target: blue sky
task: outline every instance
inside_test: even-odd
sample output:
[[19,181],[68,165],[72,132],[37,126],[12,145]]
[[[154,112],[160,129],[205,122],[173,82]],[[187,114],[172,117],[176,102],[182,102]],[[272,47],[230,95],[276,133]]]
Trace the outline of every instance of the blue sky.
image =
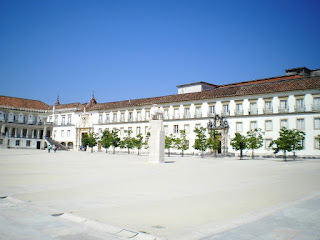
[[59,94],[61,103],[80,102],[84,103],[90,100],[93,91],[98,102],[105,102],[177,94],[177,85],[199,81],[221,84],[284,75],[284,69],[303,66],[313,69],[320,68],[320,30],[319,0],[289,1],[260,1],[152,0],[145,1],[135,0],[96,0],[90,1],[74,0],[42,0],[36,1],[0,0],[0,95],[11,96],[40,100],[52,105]]

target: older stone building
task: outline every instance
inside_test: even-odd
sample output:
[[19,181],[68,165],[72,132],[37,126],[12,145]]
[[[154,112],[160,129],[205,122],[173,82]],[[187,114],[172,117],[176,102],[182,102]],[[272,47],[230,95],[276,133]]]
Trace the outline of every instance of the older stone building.
[[[230,145],[230,141],[237,132],[244,134],[251,129],[260,128],[264,131],[264,147],[256,151],[257,154],[266,155],[271,155],[273,151],[267,147],[271,141],[279,136],[279,131],[282,127],[299,129],[307,133],[303,144],[305,148],[299,155],[310,156],[320,156],[318,137],[320,133],[320,70],[310,70],[304,67],[285,70],[285,75],[281,76],[223,85],[215,85],[204,82],[198,82],[178,86],[178,94],[166,96],[102,103],[97,103],[94,97],[86,104],[75,103],[65,104],[55,103],[52,107],[38,101],[24,99],[19,101],[32,101],[43,104],[42,108],[35,107],[24,110],[14,104],[8,106],[0,99],[1,142],[3,147],[13,147],[15,141],[22,139],[21,136],[28,136],[38,130],[26,123],[16,123],[15,127],[8,121],[10,113],[9,108],[16,108],[10,112],[17,118],[22,113],[29,116],[33,111],[38,111],[35,117],[41,116],[45,117],[42,131],[49,134],[54,140],[58,141],[72,149],[79,149],[83,135],[92,131],[100,134],[105,129],[119,129],[120,138],[124,136],[124,130],[132,130],[134,136],[140,133],[145,136],[149,130],[150,108],[156,103],[164,112],[164,130],[166,134],[173,134],[178,136],[180,130],[186,130],[190,148],[186,152],[191,154],[198,153],[193,147],[195,137],[194,128],[201,126],[206,127],[210,119],[217,116],[224,117],[224,127],[217,129],[221,135],[221,153],[235,153]],[[16,129],[20,135],[15,134],[15,138],[12,138],[12,129]],[[28,147],[20,143],[19,147]],[[98,145],[95,150],[102,149]],[[7,144],[8,140],[12,140],[9,145]],[[27,129],[26,135],[23,129]]]

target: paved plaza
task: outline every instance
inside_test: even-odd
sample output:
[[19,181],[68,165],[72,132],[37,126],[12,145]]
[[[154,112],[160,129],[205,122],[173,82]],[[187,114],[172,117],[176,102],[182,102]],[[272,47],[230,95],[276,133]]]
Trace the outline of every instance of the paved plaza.
[[178,156],[167,158],[165,164],[153,164],[148,162],[148,156],[144,156],[98,152],[92,153],[76,151],[50,153],[40,150],[20,150],[0,149],[0,239],[84,239],[89,240],[108,239],[168,239],[172,240],[187,239],[227,240],[238,239],[254,239],[258,240],[279,239],[320,239],[320,159],[309,159],[284,162],[280,159],[256,159],[220,158],[188,156],[184,157]]

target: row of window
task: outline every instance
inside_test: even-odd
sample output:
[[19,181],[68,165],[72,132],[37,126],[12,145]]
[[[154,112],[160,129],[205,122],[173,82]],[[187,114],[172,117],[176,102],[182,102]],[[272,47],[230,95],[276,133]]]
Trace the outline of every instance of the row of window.
[[[305,130],[305,119],[303,118],[300,118],[296,119],[296,124],[295,128],[299,130]],[[272,131],[273,129],[273,124],[272,120],[265,120],[265,131]],[[288,119],[281,119],[280,122],[280,128],[289,128],[288,121]],[[320,130],[320,118],[316,117],[318,118],[314,118],[314,129],[316,130]],[[239,121],[240,122],[236,122],[236,132],[242,132],[243,130],[243,122]],[[250,121],[250,130],[254,130],[254,129],[258,128],[257,123],[257,121]]]
[[[190,108],[185,106],[183,114],[181,116],[180,107],[174,107],[173,114],[170,118],[169,113],[169,109],[164,108],[164,119],[173,119],[196,118],[202,118],[202,106],[196,106],[194,115],[190,115]],[[138,111],[135,120],[133,116],[133,112],[128,112],[128,119],[125,118],[125,113],[120,113],[120,117],[118,120],[118,114],[113,112],[113,117],[112,122],[108,112],[105,116],[105,123],[114,122],[137,121],[150,120],[150,111],[146,111],[144,118],[143,119],[141,111]],[[289,112],[289,107],[287,98],[280,98],[278,113],[285,113]],[[302,112],[306,111],[304,98],[296,98],[295,112]],[[271,99],[264,101],[264,106],[263,113],[268,114],[274,113],[273,104]],[[253,115],[258,114],[258,108],[257,101],[251,101],[248,112],[249,115]],[[236,102],[236,106],[235,110],[234,115],[244,115],[243,104],[242,102]],[[225,102],[227,103],[222,103],[222,116],[230,116],[229,102]],[[320,97],[314,97],[313,102],[312,110],[320,110]],[[214,104],[209,106],[209,116],[212,116],[217,113]],[[99,116],[99,123],[103,123],[103,116],[101,113]]]
[[[272,139],[268,138],[266,138],[265,141],[264,148],[267,150],[271,150],[271,148],[269,147],[272,141]],[[314,139],[314,149],[320,149],[319,139],[320,138],[316,137]],[[301,143],[302,146],[305,146],[304,140],[302,140]]]
[[39,124],[43,123],[43,117],[41,116],[35,116],[31,114],[30,113],[27,117],[22,113],[16,116],[13,112],[11,112],[7,115],[4,113],[0,111],[0,122],[17,123],[26,124],[24,123],[32,125],[33,124]]
[[[72,116],[70,113],[69,115],[65,116],[67,115],[63,115],[61,116],[60,125],[71,125],[72,123]],[[58,121],[59,117],[58,115],[55,115],[53,120],[53,116],[49,116],[48,122],[49,121],[50,122],[52,122],[56,125],[58,125]]]
[[[58,131],[56,130],[54,130],[53,134],[53,138],[59,137],[58,136]],[[65,130],[60,130],[60,137],[65,137]],[[66,137],[70,137],[70,132],[72,131],[68,130],[66,132]]]

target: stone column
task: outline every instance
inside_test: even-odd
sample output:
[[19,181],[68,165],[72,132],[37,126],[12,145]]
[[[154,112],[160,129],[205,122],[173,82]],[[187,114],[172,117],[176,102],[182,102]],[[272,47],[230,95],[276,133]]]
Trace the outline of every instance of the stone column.
[[150,127],[150,131],[149,148],[149,162],[156,163],[163,163],[165,162],[164,157],[165,159],[165,134],[163,128],[163,115],[159,108],[155,106],[151,109]]

